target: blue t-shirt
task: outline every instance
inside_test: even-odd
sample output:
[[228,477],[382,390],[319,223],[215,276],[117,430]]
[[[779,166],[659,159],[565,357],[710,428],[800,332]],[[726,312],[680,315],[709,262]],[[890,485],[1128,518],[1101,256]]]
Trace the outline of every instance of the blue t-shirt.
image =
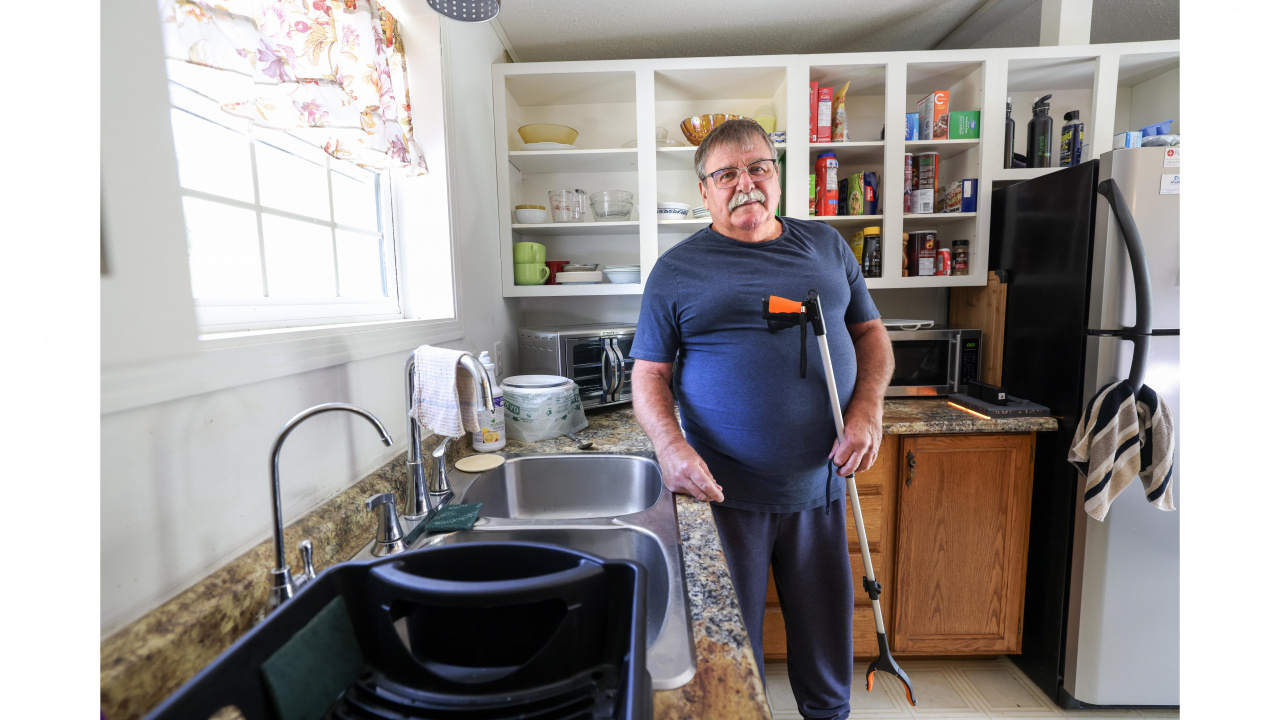
[[[828,456],[836,436],[818,343],[810,327],[806,329],[807,374],[801,379],[799,327],[770,332],[762,313],[762,298],[772,295],[801,301],[812,288],[821,300],[841,408],[848,408],[858,367],[847,325],[879,318],[852,250],[834,229],[822,222],[780,218],[784,229],[777,239],[759,243],[739,242],[707,228],[682,241],[659,258],[647,280],[631,357],[655,362],[674,363],[674,390],[686,439],[701,456],[724,491],[724,506],[747,510],[790,512],[819,508],[826,503]],[[845,492],[843,480],[836,474],[829,489],[833,498]]]

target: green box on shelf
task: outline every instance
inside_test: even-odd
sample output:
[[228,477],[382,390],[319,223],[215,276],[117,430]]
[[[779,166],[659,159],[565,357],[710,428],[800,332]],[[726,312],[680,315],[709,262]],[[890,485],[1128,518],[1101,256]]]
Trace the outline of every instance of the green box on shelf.
[[949,139],[978,139],[980,128],[980,111],[951,111],[949,115]]

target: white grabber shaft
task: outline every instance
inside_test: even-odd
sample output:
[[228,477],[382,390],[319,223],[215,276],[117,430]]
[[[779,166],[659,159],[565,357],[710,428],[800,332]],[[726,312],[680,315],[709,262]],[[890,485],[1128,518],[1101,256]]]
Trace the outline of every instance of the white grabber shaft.
[[[845,438],[843,417],[840,407],[838,390],[836,385],[826,332],[817,336],[823,364],[825,377],[838,439],[842,444]],[[848,487],[866,578],[872,585],[876,582],[869,551],[869,546],[866,534],[855,480],[851,474],[846,483]],[[872,599],[872,606],[875,623],[876,632],[883,635],[885,631],[879,599]],[[820,321],[825,329],[825,319],[820,317]]]

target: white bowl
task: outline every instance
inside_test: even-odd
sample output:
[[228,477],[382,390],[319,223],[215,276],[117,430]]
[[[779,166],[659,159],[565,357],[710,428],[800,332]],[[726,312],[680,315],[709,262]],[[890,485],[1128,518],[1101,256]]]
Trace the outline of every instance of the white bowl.
[[534,224],[545,223],[547,220],[547,211],[544,209],[515,209],[515,214],[516,222],[520,224]]
[[557,273],[556,278],[557,284],[595,284],[603,281],[603,273],[599,271],[569,272],[562,271]]
[[607,269],[604,271],[611,284],[638,284],[640,281],[640,270],[613,270]]
[[686,218],[691,206],[687,204],[672,202],[659,202],[657,208],[657,213],[659,221],[668,220],[677,220]]

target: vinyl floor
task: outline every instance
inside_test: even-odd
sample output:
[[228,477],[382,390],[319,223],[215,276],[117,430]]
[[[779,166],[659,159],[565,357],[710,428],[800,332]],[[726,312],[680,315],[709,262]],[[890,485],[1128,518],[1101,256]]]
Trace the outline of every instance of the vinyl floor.
[[[1179,718],[1179,710],[1064,710],[1058,707],[1006,657],[988,661],[899,661],[913,682],[918,705],[911,707],[898,681],[886,682],[879,676],[872,692],[867,692],[861,678],[866,663],[860,663],[851,698],[851,720],[881,720],[911,718],[929,718],[934,720],[998,718],[1004,720],[1075,718],[1091,718],[1095,720],[1154,718]],[[789,684],[785,662],[766,663],[767,694],[775,720],[796,720],[801,719]]]

